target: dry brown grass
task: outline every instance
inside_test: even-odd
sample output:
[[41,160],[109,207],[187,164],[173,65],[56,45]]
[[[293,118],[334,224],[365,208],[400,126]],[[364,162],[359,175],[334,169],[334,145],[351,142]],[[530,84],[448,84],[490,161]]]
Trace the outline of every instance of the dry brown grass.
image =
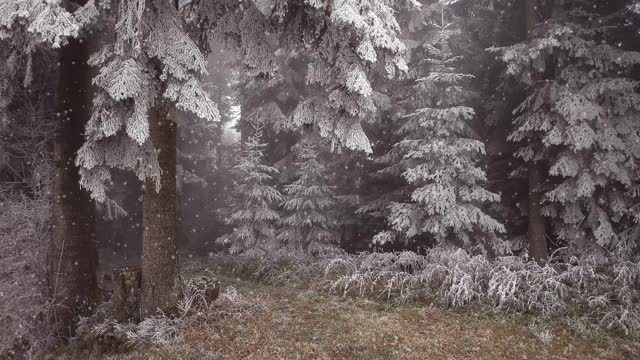
[[[253,309],[249,313],[225,311],[225,305],[221,303],[211,308],[208,313],[189,320],[189,325],[177,339],[165,345],[147,348],[138,348],[126,354],[110,355],[114,359],[356,359],[615,359],[640,359],[640,345],[630,340],[603,335],[596,338],[576,337],[563,325],[553,324],[546,326],[552,337],[547,345],[528,325],[532,319],[524,316],[512,316],[502,319],[468,308],[462,312],[414,305],[395,305],[362,299],[344,298],[288,288],[261,285],[236,279],[222,278],[223,287],[233,285],[244,297],[246,307]],[[62,359],[101,359],[105,357],[93,348],[76,347],[51,357]]]

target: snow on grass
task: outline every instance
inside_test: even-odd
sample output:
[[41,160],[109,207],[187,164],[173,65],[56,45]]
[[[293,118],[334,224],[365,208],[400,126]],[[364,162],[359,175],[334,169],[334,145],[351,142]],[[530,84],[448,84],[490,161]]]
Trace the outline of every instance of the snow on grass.
[[455,308],[470,305],[486,306],[500,313],[521,313],[534,314],[546,318],[561,317],[578,332],[585,333],[601,330],[611,331],[633,337],[640,337],[640,264],[637,259],[633,261],[608,257],[590,256],[582,258],[564,257],[559,252],[544,267],[520,257],[503,257],[490,261],[482,256],[472,256],[461,250],[435,249],[422,256],[412,252],[388,253],[365,253],[325,258],[308,258],[277,253],[269,257],[229,256],[212,256],[208,263],[217,266],[218,271],[234,276],[251,279],[273,285],[313,289],[343,296],[355,296],[390,301],[400,304],[416,302]]
[[[345,297],[321,293],[312,290],[277,287],[229,278],[221,278],[222,284],[235,290],[226,290],[217,302],[219,307],[212,307],[209,314],[195,318],[180,329],[180,335],[169,343],[135,348],[126,353],[114,354],[101,353],[94,348],[76,348],[57,355],[59,359],[100,359],[110,356],[114,359],[130,360],[153,359],[453,359],[613,359],[637,358],[640,354],[640,346],[631,340],[604,335],[593,338],[580,337],[558,322],[551,320],[537,322],[529,315],[512,314],[497,318],[478,306],[456,310],[413,304],[396,304],[355,297]],[[221,315],[227,301],[252,311],[245,311],[244,316]]]

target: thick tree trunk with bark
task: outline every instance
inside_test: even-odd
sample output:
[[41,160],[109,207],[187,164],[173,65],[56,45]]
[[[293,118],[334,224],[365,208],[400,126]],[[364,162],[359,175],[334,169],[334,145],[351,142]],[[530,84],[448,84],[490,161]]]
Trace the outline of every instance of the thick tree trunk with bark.
[[[540,161],[531,160],[528,166],[528,232],[529,254],[539,263],[544,262],[547,258],[547,250],[545,220],[541,212],[542,192],[542,186],[544,182],[544,164]],[[538,23],[543,19],[546,12],[545,5],[548,2],[544,0],[526,0],[525,11],[527,34],[527,39],[531,39],[533,30]],[[532,74],[533,80],[540,79],[540,74]]]
[[180,295],[176,240],[177,226],[176,197],[176,124],[168,118],[166,109],[161,106],[157,106],[149,112],[150,137],[152,142],[159,152],[158,159],[162,171],[160,192],[156,191],[155,181],[151,178],[144,182],[143,221],[142,288],[141,313],[143,319],[159,312],[170,313],[174,311]]
[[47,257],[47,276],[49,295],[56,306],[53,318],[58,335],[65,337],[73,336],[74,330],[74,316],[93,307],[98,295],[96,275],[97,257],[95,238],[95,206],[91,200],[89,194],[80,188],[78,170],[75,165],[76,153],[84,141],[84,126],[90,114],[90,74],[88,65],[89,49],[86,41],[71,39],[68,45],[61,49],[59,55],[59,74],[56,109],[58,121],[54,145],[54,167],[52,219],[52,231]]

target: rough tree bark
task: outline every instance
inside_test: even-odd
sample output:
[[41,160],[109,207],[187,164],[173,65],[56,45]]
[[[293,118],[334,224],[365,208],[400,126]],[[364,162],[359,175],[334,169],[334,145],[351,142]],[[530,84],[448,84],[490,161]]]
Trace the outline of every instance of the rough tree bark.
[[88,63],[89,51],[87,41],[71,39],[68,44],[59,51],[59,77],[56,98],[56,109],[58,121],[54,145],[54,170],[52,216],[52,232],[47,255],[47,278],[49,295],[56,306],[54,312],[55,329],[61,337],[70,337],[75,333],[74,317],[95,305],[98,294],[96,275],[97,257],[95,238],[95,206],[91,200],[89,194],[80,188],[78,170],[74,164],[77,151],[83,143],[84,126],[90,114],[90,76]]
[[[150,179],[144,181],[143,207],[143,224],[142,291],[140,305],[140,312],[143,319],[158,313],[174,313],[180,296],[180,284],[176,242],[177,236],[177,206],[176,171],[177,125],[168,117],[168,109],[160,101],[149,113],[150,140],[158,151],[158,161],[162,171],[160,191],[156,191],[155,182]],[[171,0],[177,9],[179,4],[178,0]]]
[[[544,165],[542,161],[538,161],[532,160],[528,165],[528,232],[529,254],[539,263],[546,261],[547,257],[547,248],[545,220],[541,212],[542,208],[542,197],[541,188],[544,182]],[[543,18],[545,10],[542,7],[545,1],[535,0],[526,0],[525,11],[527,35],[527,39],[531,39],[533,29]],[[539,74],[533,74],[534,79],[539,78]]]
[[174,312],[180,295],[176,240],[177,230],[176,191],[176,124],[168,118],[166,109],[161,106],[157,106],[149,112],[150,139],[159,152],[158,159],[162,171],[160,192],[156,191],[155,180],[149,179],[144,182],[143,221],[142,288],[141,307],[141,314],[143,319],[160,312],[169,313]]
[[539,190],[544,181],[544,168],[542,162],[531,162],[528,166],[528,184],[529,188],[528,201],[528,234],[529,250],[530,256],[538,262],[544,262],[547,258],[547,252],[546,231],[545,220],[541,212],[543,195]]

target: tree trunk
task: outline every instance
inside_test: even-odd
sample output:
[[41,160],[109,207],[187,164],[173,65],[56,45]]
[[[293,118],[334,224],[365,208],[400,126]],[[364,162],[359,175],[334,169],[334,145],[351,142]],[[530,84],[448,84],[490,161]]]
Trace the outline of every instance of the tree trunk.
[[[544,167],[542,161],[531,160],[528,166],[528,233],[529,253],[531,257],[540,263],[544,262],[547,258],[547,250],[545,220],[541,212],[542,192],[541,186],[544,182]],[[527,39],[531,39],[533,30],[538,23],[543,19],[546,12],[544,8],[546,1],[542,0],[526,0],[525,11],[527,34]],[[540,74],[533,73],[532,76],[534,81],[540,78]],[[535,82],[532,86],[536,86]]]
[[158,157],[159,164],[162,171],[160,192],[156,191],[154,179],[147,179],[144,184],[143,220],[142,290],[141,313],[143,319],[160,312],[173,313],[179,298],[179,279],[176,242],[177,226],[176,197],[176,124],[168,118],[166,109],[157,105],[149,114],[150,137],[153,144],[159,152]]
[[531,162],[528,166],[529,190],[528,199],[528,231],[529,253],[531,257],[540,263],[547,259],[547,248],[545,228],[545,220],[541,212],[543,195],[540,190],[543,183],[544,168],[542,162]]
[[83,143],[84,124],[90,115],[90,76],[88,63],[89,51],[87,42],[71,39],[68,45],[61,49],[59,55],[59,77],[56,98],[56,109],[58,121],[54,145],[54,168],[52,219],[52,232],[47,255],[47,278],[49,295],[56,306],[54,312],[54,320],[57,333],[61,336],[68,337],[74,334],[74,316],[84,310],[88,310],[94,305],[98,295],[96,278],[97,256],[95,238],[95,207],[90,198],[89,194],[80,188],[78,170],[75,165],[76,153]]

